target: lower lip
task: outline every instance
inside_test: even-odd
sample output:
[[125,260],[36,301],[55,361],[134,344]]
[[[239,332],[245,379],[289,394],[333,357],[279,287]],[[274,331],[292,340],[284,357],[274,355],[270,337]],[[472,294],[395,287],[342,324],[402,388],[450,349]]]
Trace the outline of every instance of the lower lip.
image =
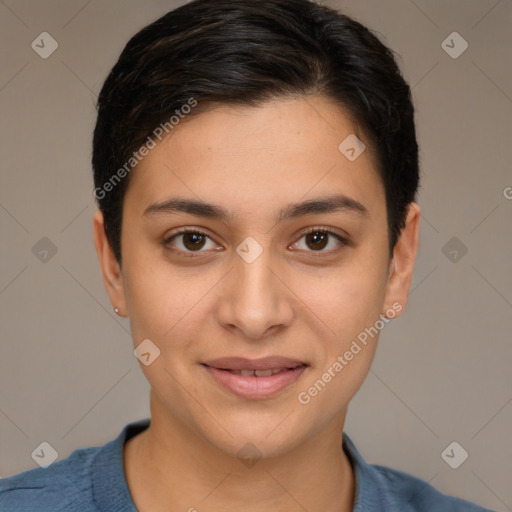
[[217,382],[237,396],[248,399],[259,399],[271,397],[277,394],[296,381],[306,368],[306,365],[302,365],[293,369],[289,369],[270,376],[244,376],[232,373],[229,371],[219,369],[203,365],[209,373]]

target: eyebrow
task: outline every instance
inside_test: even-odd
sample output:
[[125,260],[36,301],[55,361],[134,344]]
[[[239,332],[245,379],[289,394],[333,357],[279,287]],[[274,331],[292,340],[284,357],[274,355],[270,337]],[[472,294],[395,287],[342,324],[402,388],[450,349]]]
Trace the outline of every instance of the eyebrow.
[[[293,203],[288,205],[277,213],[276,222],[281,222],[285,220],[301,217],[302,216],[341,211],[352,212],[366,218],[370,216],[367,208],[361,202],[342,194],[332,196],[317,198],[298,203]],[[152,203],[145,209],[142,216],[146,217],[153,214],[167,214],[184,213],[197,216],[224,221],[232,220],[234,216],[224,208],[201,200],[195,200],[179,198],[173,198],[159,203]]]

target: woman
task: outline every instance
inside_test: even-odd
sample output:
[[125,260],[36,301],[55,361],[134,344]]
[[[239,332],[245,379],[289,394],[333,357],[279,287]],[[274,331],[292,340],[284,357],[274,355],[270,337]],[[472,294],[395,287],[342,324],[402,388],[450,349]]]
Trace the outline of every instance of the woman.
[[405,309],[418,246],[419,206],[414,202],[419,180],[418,153],[410,91],[390,51],[364,26],[330,9],[305,0],[196,0],[168,13],[136,34],[128,43],[101,90],[93,144],[94,194],[100,206],[94,217],[95,243],[107,292],[116,313],[130,319],[134,351],[151,386],[151,419],[127,425],[117,439],[103,446],[77,450],[65,459],[0,481],[0,510],[217,511],[481,511],[485,509],[457,498],[443,495],[424,481],[392,469],[367,464],[343,429],[349,403],[370,370],[380,330]]

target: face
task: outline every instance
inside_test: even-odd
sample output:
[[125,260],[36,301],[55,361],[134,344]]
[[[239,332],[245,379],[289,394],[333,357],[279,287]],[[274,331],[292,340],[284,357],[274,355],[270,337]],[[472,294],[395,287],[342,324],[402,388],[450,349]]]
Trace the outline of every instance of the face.
[[362,383],[373,361],[379,330],[389,322],[386,317],[398,316],[405,306],[416,250],[419,209],[413,204],[393,259],[389,261],[385,193],[368,148],[350,161],[338,147],[352,133],[365,142],[343,111],[322,97],[269,102],[260,108],[219,107],[180,123],[162,144],[151,150],[134,171],[124,201],[121,239],[122,271],[118,267],[105,239],[99,211],[95,220],[96,244],[111,303],[129,316],[135,348],[145,339],[150,354],[160,353],[150,365],[140,365],[152,388],[152,423],[176,426],[232,456],[249,441],[265,456],[279,455],[313,438],[333,426],[342,427],[348,403]]

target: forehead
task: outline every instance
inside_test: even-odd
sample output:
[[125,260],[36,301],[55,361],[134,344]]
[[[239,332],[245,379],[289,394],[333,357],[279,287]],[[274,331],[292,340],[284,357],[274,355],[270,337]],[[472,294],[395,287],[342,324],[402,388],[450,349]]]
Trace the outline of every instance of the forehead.
[[139,163],[131,176],[125,202],[135,202],[141,207],[178,195],[222,204],[227,208],[246,207],[249,213],[267,203],[280,204],[305,199],[336,190],[362,203],[369,202],[376,206],[384,200],[384,191],[368,147],[354,160],[347,157],[345,140],[352,141],[355,136],[364,142],[364,137],[340,107],[321,97],[294,98],[270,101],[259,107],[235,107],[224,105],[191,117],[175,127],[171,133]]

